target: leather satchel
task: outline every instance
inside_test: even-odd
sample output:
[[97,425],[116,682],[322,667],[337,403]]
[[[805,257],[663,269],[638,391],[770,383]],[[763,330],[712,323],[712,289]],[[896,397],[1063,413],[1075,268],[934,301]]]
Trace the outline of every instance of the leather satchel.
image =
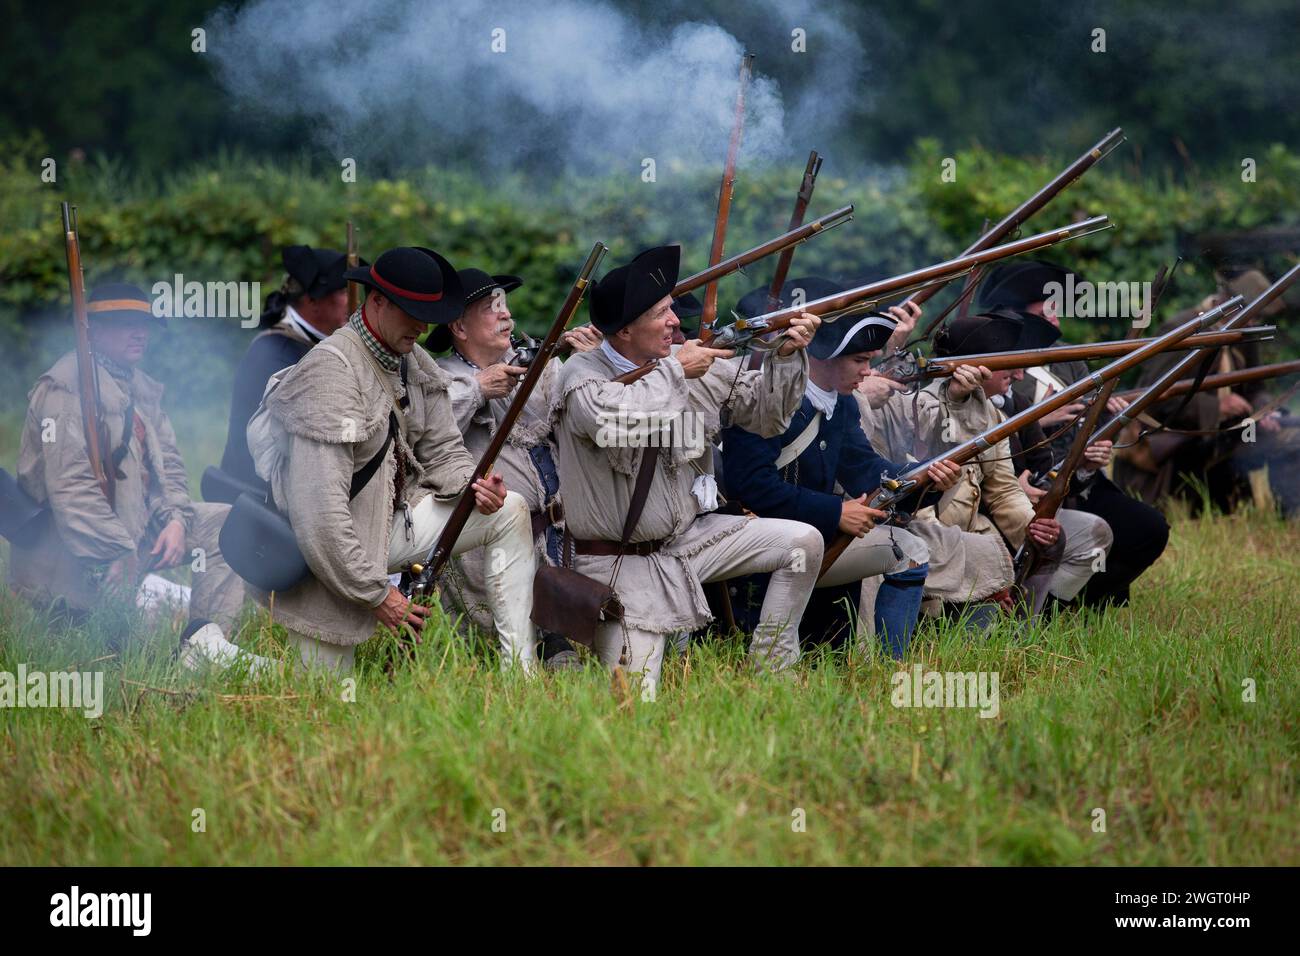
[[617,560],[613,576],[608,584],[580,573],[565,564],[572,565],[571,536],[566,532],[561,550],[561,566],[542,565],[534,577],[531,619],[536,626],[591,648],[594,644],[596,628],[602,622],[622,620],[624,609],[614,587],[621,564],[621,554],[628,544],[644,508],[660,451],[657,445],[644,450],[619,544],[620,556]]

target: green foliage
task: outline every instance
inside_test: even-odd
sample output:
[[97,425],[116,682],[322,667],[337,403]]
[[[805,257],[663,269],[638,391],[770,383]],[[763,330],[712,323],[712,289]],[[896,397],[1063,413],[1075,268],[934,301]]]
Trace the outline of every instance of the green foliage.
[[[260,281],[263,296],[281,283],[279,248],[294,243],[342,247],[348,218],[356,222],[363,256],[400,244],[433,245],[456,263],[521,274],[527,284],[510,298],[512,309],[529,332],[543,331],[594,240],[611,245],[610,265],[646,246],[671,240],[684,243],[684,274],[705,267],[716,203],[717,179],[669,167],[658,169],[658,182],[644,183],[635,169],[622,177],[585,181],[537,181],[518,176],[487,186],[472,170],[424,169],[399,179],[359,177],[357,184],[342,183],[337,169],[313,167],[307,160],[279,163],[227,155],[155,182],[107,161],[61,167],[57,186],[40,182],[41,141],[30,138],[5,149],[0,210],[8,227],[0,236],[0,323],[14,366],[43,364],[65,348],[67,287],[57,203],[65,197],[78,204],[87,283],[118,274],[147,288],[178,273],[200,281]],[[950,257],[972,242],[986,218],[994,222],[1061,170],[1068,158],[1019,159],[976,149],[958,153],[956,182],[940,181],[941,147],[923,140],[907,169],[848,178],[829,167],[820,179],[810,217],[855,202],[855,220],[799,247],[791,276],[821,271],[850,281],[896,274]],[[1118,228],[1050,251],[1050,256],[1097,280],[1145,281],[1172,259],[1179,233],[1296,223],[1300,203],[1300,157],[1277,145],[1260,159],[1257,183],[1242,183],[1239,168],[1217,169],[1191,185],[1140,177],[1118,150],[1028,224],[1026,234],[1099,212],[1109,213]],[[166,345],[152,352],[148,366],[182,399],[224,404],[231,366],[253,335],[232,319],[173,319]],[[739,252],[785,230],[797,182],[793,169],[744,174],[737,183],[726,249]],[[1204,263],[1188,262],[1167,302],[1173,307],[1191,304],[1214,288]],[[723,315],[744,292],[770,279],[770,262],[723,281],[720,296]],[[1078,341],[1094,340],[1119,331],[1103,326],[1066,328]],[[27,383],[11,382],[9,399],[16,399]],[[940,308],[954,292],[933,300]]]

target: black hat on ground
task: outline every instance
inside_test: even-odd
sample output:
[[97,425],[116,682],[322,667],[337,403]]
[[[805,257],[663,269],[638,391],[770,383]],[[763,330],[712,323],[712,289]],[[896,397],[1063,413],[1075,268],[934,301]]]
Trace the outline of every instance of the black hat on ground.
[[605,335],[611,335],[628,325],[666,296],[670,296],[677,283],[680,263],[680,245],[667,245],[644,250],[627,264],[611,270],[598,282],[593,282],[589,297],[589,312],[594,326]]
[[[319,299],[346,287],[345,271],[347,267],[347,257],[345,253],[330,249],[317,249],[304,245],[286,246],[282,251],[282,260],[286,272],[311,299]],[[361,259],[360,266],[369,265]]]
[[1060,337],[1060,331],[1045,320],[1032,314],[1010,309],[997,309],[987,312],[953,320],[938,331],[934,338],[934,354],[939,357],[946,357],[1048,347]]
[[[459,270],[457,274],[465,295],[464,302],[465,309],[475,302],[492,294],[499,289],[507,294],[524,285],[522,278],[512,275],[491,275],[482,270],[470,268]],[[425,349],[435,353],[447,352],[452,346],[453,342],[449,328],[445,325],[440,325],[430,331],[425,340]]]
[[428,324],[445,324],[459,317],[465,305],[463,287],[456,271],[446,259],[432,250],[422,247],[398,247],[384,252],[371,266],[351,268],[344,273],[344,279],[358,283],[390,299],[414,320]]
[[1027,260],[998,266],[988,272],[982,281],[976,298],[981,308],[986,310],[1001,307],[1022,309],[1033,303],[1045,301],[1051,294],[1044,289],[1051,283],[1057,283],[1064,287],[1067,276],[1074,274],[1076,284],[1082,279],[1077,272],[1044,260]]
[[139,318],[143,315],[155,320],[159,326],[165,328],[166,323],[164,318],[155,314],[151,306],[151,301],[144,291],[131,283],[112,282],[96,286],[88,297],[86,306],[88,319],[98,321],[114,319]]

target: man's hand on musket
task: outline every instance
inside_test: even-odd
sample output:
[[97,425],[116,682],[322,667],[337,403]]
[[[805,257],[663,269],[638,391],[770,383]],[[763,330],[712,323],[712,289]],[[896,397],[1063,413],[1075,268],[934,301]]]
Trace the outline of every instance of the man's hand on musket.
[[705,375],[715,360],[722,358],[730,358],[734,356],[734,350],[713,348],[703,345],[699,339],[693,339],[685,342],[677,352],[675,357],[682,366],[685,378],[690,379],[699,378]]
[[872,368],[856,388],[865,397],[870,407],[874,409],[881,409],[892,397],[897,392],[906,390],[906,386],[894,381],[886,375],[882,375]]
[[603,336],[595,327],[589,324],[566,331],[560,339],[575,352],[586,352],[594,350],[600,346]]
[[902,304],[889,307],[884,313],[896,321],[897,325],[886,344],[884,354],[891,355],[898,349],[905,347],[916,325],[923,313],[921,306],[908,299]]
[[1258,419],[1257,423],[1259,430],[1267,434],[1276,434],[1282,431],[1282,414],[1280,410],[1275,410]]
[[1061,526],[1054,518],[1040,517],[1030,522],[1027,530],[1030,537],[1041,547],[1049,548],[1057,542],[1061,533]]
[[992,371],[985,367],[981,366],[960,365],[954,370],[947,387],[948,396],[955,400],[961,400],[982,387],[983,383],[992,378]]
[[789,356],[797,350],[806,348],[810,344],[817,329],[821,323],[820,317],[807,313],[801,313],[798,317],[794,318],[785,333],[785,340],[776,353],[782,357]]
[[158,568],[169,568],[178,564],[185,552],[185,530],[183,525],[178,519],[174,519],[164,527],[158,536],[150,552],[152,558],[151,567]]
[[527,371],[526,367],[507,365],[501,362],[480,370],[476,375],[483,398],[487,400],[504,397],[512,392],[520,376],[524,375]]
[[504,480],[500,474],[494,473],[486,478],[475,481],[472,486],[475,492],[476,508],[481,514],[488,515],[495,513],[503,506],[507,492]]
[[1112,460],[1113,441],[1103,440],[1090,445],[1085,449],[1083,457],[1083,466],[1089,470],[1096,471],[1102,469]]
[[385,626],[401,634],[405,630],[413,639],[415,643],[421,643],[420,635],[431,608],[414,602],[401,593],[396,587],[390,585],[383,601],[371,610],[374,616]]
[[841,507],[841,517],[838,525],[840,530],[856,537],[861,537],[874,528],[876,520],[885,520],[888,516],[885,512],[867,506],[867,498],[865,494],[856,499],[845,500]]
[[963,472],[961,466],[951,461],[944,459],[933,462],[927,470],[927,475],[935,488],[941,491],[947,491],[955,485]]
[[1130,403],[1122,397],[1113,394],[1108,400],[1106,408],[1107,412],[1112,415],[1119,415]]
[[1073,421],[1087,408],[1083,402],[1073,402],[1045,415],[1038,420],[1040,424],[1046,431]]
[[1253,410],[1251,403],[1240,395],[1234,392],[1228,391],[1219,398],[1220,421],[1244,417],[1250,415]]

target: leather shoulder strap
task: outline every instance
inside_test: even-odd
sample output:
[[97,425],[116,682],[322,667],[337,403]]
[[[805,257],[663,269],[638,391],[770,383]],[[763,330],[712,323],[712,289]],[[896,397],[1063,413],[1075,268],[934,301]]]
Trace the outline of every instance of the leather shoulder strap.
[[625,548],[628,544],[643,511],[653,479],[660,451],[659,445],[655,445],[646,448],[643,452],[620,542],[620,548]]
[[397,432],[398,425],[396,415],[390,411],[388,431],[383,445],[361,469],[354,473],[350,486],[349,500],[353,499],[364,489],[380,466]]

